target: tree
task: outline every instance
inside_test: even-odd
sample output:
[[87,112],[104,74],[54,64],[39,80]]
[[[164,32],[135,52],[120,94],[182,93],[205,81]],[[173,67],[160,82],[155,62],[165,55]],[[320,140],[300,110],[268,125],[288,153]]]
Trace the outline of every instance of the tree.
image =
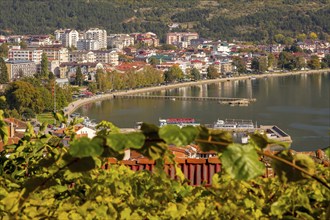
[[318,36],[315,32],[311,32],[309,35],[309,37],[311,40],[315,40],[319,37]]
[[20,45],[21,49],[27,49],[27,45],[26,41],[22,40],[24,41],[21,41],[19,45]]
[[311,57],[311,58],[308,62],[308,66],[312,69],[319,69],[321,68],[321,64],[319,59],[318,56],[314,55],[312,56]]
[[328,54],[322,59],[322,63],[325,63],[322,65],[326,68],[329,68],[330,66],[330,54]]
[[36,78],[48,78],[49,73],[48,66],[48,59],[46,54],[44,52],[42,55],[41,66],[40,75],[36,75],[39,76]]
[[268,56],[268,68],[271,69],[272,69],[277,66],[277,60],[274,55],[275,54],[269,53]]
[[254,57],[252,60],[251,64],[251,68],[254,72],[258,72],[259,70],[259,61],[257,57]]
[[0,84],[4,84],[9,82],[9,78],[8,74],[7,67],[4,60],[2,60],[4,59],[0,57]]
[[247,69],[246,68],[246,63],[243,58],[239,57],[234,57],[233,60],[233,65],[235,66],[238,73],[246,73]]
[[19,113],[23,113],[24,110],[29,108],[30,109],[36,113],[41,113],[44,109],[44,104],[42,98],[41,99],[42,96],[38,90],[31,84],[27,82],[21,81],[16,81],[9,84],[9,88],[7,89],[5,93],[6,99],[10,109],[16,109]]
[[199,70],[197,68],[193,68],[191,71],[191,75],[192,79],[194,79],[196,81],[201,79],[201,75]]
[[207,69],[207,76],[208,78],[213,79],[217,78],[221,75],[220,74],[217,69],[216,69],[214,65],[210,65]]
[[302,56],[299,56],[295,57],[295,68],[300,69],[298,70],[305,68],[306,66],[306,62],[304,57]]
[[300,34],[298,34],[297,37],[296,37],[299,42],[304,42],[305,41],[307,37],[306,34],[302,33]]
[[275,42],[281,44],[285,43],[284,42],[285,36],[282,34],[276,34],[274,37]]
[[286,69],[291,70],[295,68],[294,59],[293,55],[291,53],[284,51],[282,51],[279,55],[278,63],[278,67],[282,69]]
[[92,82],[88,84],[88,90],[93,93],[95,93],[97,90],[97,86],[95,82]]
[[8,49],[9,51],[8,44],[6,43],[4,43],[0,45],[0,57],[8,57]]
[[49,72],[48,79],[51,80],[55,80],[55,76],[53,72]]
[[173,82],[177,80],[179,80],[183,78],[183,72],[179,66],[177,65],[175,65],[170,68],[168,69],[170,70],[165,71],[164,75],[165,81],[169,82]]
[[284,42],[285,45],[292,45],[294,42],[293,38],[289,37],[285,37]]
[[75,84],[80,86],[83,84],[84,78],[83,80],[83,75],[81,69],[81,68],[79,65],[76,70]]

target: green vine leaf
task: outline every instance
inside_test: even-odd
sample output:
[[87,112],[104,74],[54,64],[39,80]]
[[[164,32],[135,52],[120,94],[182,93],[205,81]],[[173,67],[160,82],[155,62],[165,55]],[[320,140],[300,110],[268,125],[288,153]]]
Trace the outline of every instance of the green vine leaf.
[[197,128],[192,126],[188,126],[181,128],[176,125],[167,125],[165,126],[160,128],[158,133],[160,138],[164,139],[167,144],[173,144],[177,146],[185,146],[189,144],[195,139],[198,134],[198,130]]
[[67,124],[67,121],[68,117],[66,116],[65,115],[64,111],[58,111],[60,112],[53,113],[55,119],[62,123]]
[[233,141],[231,133],[223,131],[214,130],[210,130],[203,126],[199,127],[199,134],[198,134],[196,142],[198,143],[201,150],[205,152],[213,150],[217,152],[223,152],[223,151],[229,144],[233,143]]
[[[278,160],[273,160],[272,163],[273,169],[274,167],[275,172],[279,177],[279,178],[282,182],[293,181],[298,181],[303,179],[307,177],[300,171],[293,167]],[[310,173],[312,175],[314,174],[315,170],[315,164],[314,162],[308,155],[298,154],[295,155],[289,151],[283,151],[275,155],[294,164],[304,169]]]
[[122,133],[114,134],[109,134],[107,138],[107,145],[109,146],[116,151],[122,151],[129,148],[134,149],[139,149],[143,146],[145,139],[144,135],[140,132],[131,132],[133,133],[121,134]]
[[69,152],[73,157],[84,158],[82,157],[100,156],[103,152],[103,140],[99,138],[93,138],[91,141],[90,139],[86,137],[83,137],[73,141],[70,145]]
[[224,168],[230,175],[232,177],[236,179],[243,180],[248,180],[254,178],[263,174],[265,168],[263,163],[259,161],[258,155],[256,151],[252,145],[240,145],[235,143],[229,145],[224,151],[221,156],[221,160]]
[[255,133],[249,135],[253,143],[261,149],[263,149],[267,147],[269,145],[278,145],[284,147],[286,149],[288,149],[290,145],[290,143],[282,141],[278,141],[271,139],[268,138],[265,134]]
[[96,164],[93,158],[91,157],[85,157],[81,158],[72,158],[69,163],[68,168],[71,172],[86,172],[91,170],[95,168],[96,166]]

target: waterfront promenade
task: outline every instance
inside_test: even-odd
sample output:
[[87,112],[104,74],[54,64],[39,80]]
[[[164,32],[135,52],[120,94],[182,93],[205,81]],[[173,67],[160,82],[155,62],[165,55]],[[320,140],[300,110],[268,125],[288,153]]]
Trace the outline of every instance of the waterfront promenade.
[[247,80],[253,77],[257,78],[270,77],[276,77],[293,75],[306,74],[314,74],[326,72],[330,72],[330,69],[322,69],[318,70],[310,70],[290,72],[271,73],[263,74],[244,75],[227,78],[208,79],[204,80],[179,83],[166,85],[136,89],[130,89],[132,90],[114,92],[107,94],[96,95],[92,97],[88,98],[79,99],[71,103],[64,109],[66,114],[70,115],[77,109],[82,106],[86,104],[94,102],[103,100],[112,99],[116,96],[127,95],[132,95],[142,93],[158,91],[183,87],[188,87],[196,85],[206,84],[210,84],[220,82],[230,81],[237,80]]

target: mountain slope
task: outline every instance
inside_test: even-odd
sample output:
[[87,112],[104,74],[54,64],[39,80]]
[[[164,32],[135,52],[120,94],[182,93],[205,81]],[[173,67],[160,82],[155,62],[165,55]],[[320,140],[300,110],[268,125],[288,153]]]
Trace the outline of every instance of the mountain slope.
[[173,23],[179,23],[179,28],[171,31],[197,31],[203,37],[219,39],[230,39],[234,38],[242,40],[267,41],[276,34],[280,33],[290,36],[294,36],[299,33],[317,32],[322,39],[330,33],[330,0],[215,0],[211,1],[189,0],[110,0],[31,0],[6,0],[0,2],[0,34],[23,34],[50,33],[59,28],[73,28],[83,30],[92,27],[104,28],[110,33],[122,33],[151,31],[156,33],[164,40],[165,33],[169,31],[169,25]]

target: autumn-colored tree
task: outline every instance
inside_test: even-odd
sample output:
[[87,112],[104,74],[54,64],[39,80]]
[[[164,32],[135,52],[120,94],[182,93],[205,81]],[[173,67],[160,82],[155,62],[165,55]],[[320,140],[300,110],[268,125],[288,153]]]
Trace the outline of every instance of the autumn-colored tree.
[[311,57],[311,58],[308,62],[308,66],[312,69],[319,69],[321,68],[321,64],[319,59],[318,56],[314,55],[312,56]]
[[311,40],[315,40],[319,37],[318,36],[315,32],[311,32],[309,35],[309,37]]
[[207,76],[209,79],[213,79],[218,78],[220,74],[218,70],[216,69],[214,65],[210,65],[207,69]]

